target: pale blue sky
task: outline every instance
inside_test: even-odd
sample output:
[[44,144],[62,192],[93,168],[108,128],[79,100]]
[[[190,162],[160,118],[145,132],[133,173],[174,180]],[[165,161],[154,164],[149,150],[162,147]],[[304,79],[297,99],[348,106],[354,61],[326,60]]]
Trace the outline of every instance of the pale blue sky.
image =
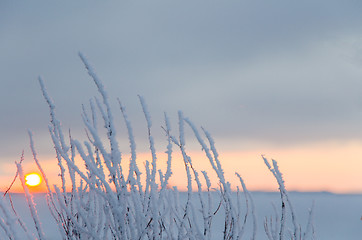
[[0,106],[0,152],[5,159],[18,158],[23,148],[27,149],[28,142],[26,128],[33,130],[40,151],[53,152],[46,144],[50,141],[47,131],[48,119],[47,108],[38,86],[37,77],[42,76],[57,106],[57,110],[65,128],[71,128],[75,135],[84,130],[81,126],[80,105],[96,94],[96,90],[77,55],[78,50],[86,55],[103,81],[113,102],[119,97],[127,107],[139,140],[143,135],[144,120],[141,116],[137,94],[144,96],[152,113],[157,139],[162,137],[160,128],[163,111],[169,112],[176,126],[177,110],[181,110],[197,124],[205,126],[225,149],[236,149],[247,142],[286,145],[334,140],[343,142],[362,138],[362,2],[355,1],[167,1],[76,1],[0,1],[0,67],[1,71]]

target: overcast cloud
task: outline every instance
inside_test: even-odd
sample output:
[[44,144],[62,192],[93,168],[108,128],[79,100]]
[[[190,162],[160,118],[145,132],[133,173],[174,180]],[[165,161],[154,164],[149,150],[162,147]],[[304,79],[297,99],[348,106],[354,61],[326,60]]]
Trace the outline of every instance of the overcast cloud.
[[205,126],[216,139],[240,142],[248,140],[281,144],[295,144],[306,142],[336,140],[347,141],[362,138],[362,2],[354,1],[214,1],[92,1],[79,0],[58,2],[40,1],[0,1],[0,64],[1,68],[0,109],[0,152],[7,157],[17,156],[28,144],[26,129],[31,128],[41,143],[50,140],[47,136],[48,113],[37,82],[38,75],[43,76],[50,94],[56,102],[58,114],[64,126],[75,132],[82,131],[80,113],[80,106],[97,93],[77,54],[79,50],[87,56],[106,86],[112,99],[120,98],[126,106],[134,125],[144,125],[136,94],[144,95],[154,119],[155,127],[160,127],[163,111],[167,111],[176,120],[177,110],[181,110],[197,124]]

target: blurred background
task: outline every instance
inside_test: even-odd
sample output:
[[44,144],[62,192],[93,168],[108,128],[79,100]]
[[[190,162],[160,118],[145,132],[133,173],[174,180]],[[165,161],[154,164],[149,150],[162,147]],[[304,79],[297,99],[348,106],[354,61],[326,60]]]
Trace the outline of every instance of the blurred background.
[[[41,75],[57,107],[56,111],[66,133],[70,129],[73,137],[86,141],[81,118],[81,104],[87,105],[90,99],[98,93],[78,56],[78,51],[84,53],[105,85],[114,108],[115,121],[119,123],[118,138],[126,159],[129,152],[127,135],[117,104],[117,96],[126,107],[134,128],[141,164],[148,156],[146,124],[137,95],[141,95],[146,99],[153,122],[153,133],[157,143],[156,148],[161,154],[165,151],[166,138],[162,129],[164,112],[169,113],[175,135],[177,136],[177,111],[180,110],[197,125],[205,128],[213,135],[228,179],[236,184],[235,170],[242,175],[251,190],[278,190],[260,155],[278,160],[289,190],[307,191],[362,192],[362,52],[362,1],[307,1],[297,2],[275,1],[159,1],[109,1],[105,2],[84,0],[55,2],[54,1],[0,1],[0,168],[1,192],[9,185],[16,172],[14,161],[19,161],[23,149],[25,153],[24,164],[28,171],[36,170],[30,153],[27,129],[32,129],[40,160],[55,183],[58,169],[48,131],[49,117],[47,105],[42,96],[37,79]],[[210,168],[190,130],[188,130],[187,148],[200,170]],[[183,170],[181,158],[175,157],[174,177],[172,183],[182,188],[185,183],[177,177]],[[164,162],[160,156],[160,167],[164,168]]]

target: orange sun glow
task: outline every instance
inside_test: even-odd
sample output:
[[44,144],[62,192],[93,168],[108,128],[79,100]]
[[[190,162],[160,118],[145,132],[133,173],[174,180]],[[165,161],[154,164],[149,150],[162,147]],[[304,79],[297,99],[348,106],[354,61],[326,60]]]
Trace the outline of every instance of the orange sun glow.
[[34,187],[40,185],[42,181],[41,176],[37,173],[30,173],[25,176],[25,184],[31,187]]

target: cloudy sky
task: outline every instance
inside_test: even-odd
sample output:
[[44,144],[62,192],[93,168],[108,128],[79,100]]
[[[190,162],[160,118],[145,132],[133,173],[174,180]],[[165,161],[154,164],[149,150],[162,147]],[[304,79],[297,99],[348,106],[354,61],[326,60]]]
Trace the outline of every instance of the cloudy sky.
[[[59,2],[39,1],[0,1],[0,67],[1,71],[0,104],[0,151],[2,164],[18,160],[22,150],[28,151],[27,128],[33,130],[40,154],[54,155],[47,129],[49,117],[47,107],[41,95],[37,78],[42,75],[49,92],[57,106],[57,113],[65,128],[80,136],[83,131],[80,114],[82,105],[98,93],[78,56],[78,50],[85,54],[104,83],[115,106],[117,96],[125,104],[135,128],[141,151],[145,124],[136,94],[144,96],[152,114],[157,140],[164,141],[161,129],[163,111],[168,112],[176,128],[177,111],[181,110],[198,125],[202,125],[211,132],[223,152],[248,152],[256,155],[265,154],[277,159],[287,152],[300,151],[309,153],[302,158],[313,159],[309,162],[322,161],[319,157],[334,151],[351,150],[350,155],[355,156],[362,143],[362,2],[356,1],[204,1],[90,1],[80,0]],[[350,161],[350,169],[362,168],[361,164],[353,166],[356,160]],[[332,189],[327,183],[317,189]],[[322,152],[316,153],[316,146],[321,146]],[[362,191],[361,185],[350,190]],[[118,138],[126,140],[127,136],[120,134]],[[294,164],[290,158],[285,164]],[[332,161],[349,161],[341,158]]]

